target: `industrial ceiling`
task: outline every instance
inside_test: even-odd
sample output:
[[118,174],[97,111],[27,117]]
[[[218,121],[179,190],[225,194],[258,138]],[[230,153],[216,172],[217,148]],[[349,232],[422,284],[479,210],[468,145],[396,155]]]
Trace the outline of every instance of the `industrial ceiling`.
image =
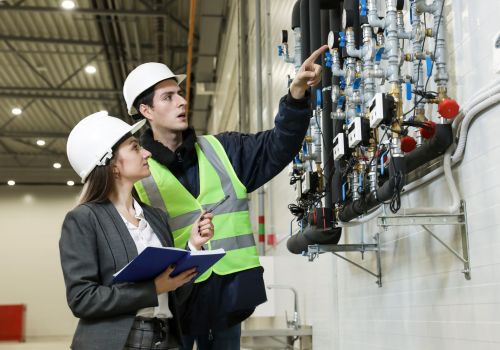
[[64,9],[63,5],[71,8],[67,1],[50,0],[0,1],[0,186],[12,180],[18,185],[66,184],[71,181],[78,185],[79,180],[68,163],[65,152],[66,139],[73,126],[86,115],[102,110],[129,121],[121,91],[128,72],[141,63],[153,61],[166,63],[175,73],[185,73],[188,66],[188,41],[190,6],[195,2],[196,14],[194,24],[190,116],[191,123],[199,133],[205,132],[210,107],[217,57],[227,4],[225,0],[200,0],[196,1],[178,0],[76,0],[74,9]]

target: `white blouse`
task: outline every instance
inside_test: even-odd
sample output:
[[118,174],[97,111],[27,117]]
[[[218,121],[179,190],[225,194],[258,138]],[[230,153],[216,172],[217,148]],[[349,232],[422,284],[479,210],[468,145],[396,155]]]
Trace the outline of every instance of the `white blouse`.
[[[126,220],[124,216],[120,214],[126,225],[136,245],[138,253],[139,255],[147,246],[162,247],[160,240],[154,232],[149,224],[145,219],[143,211],[138,202],[134,199],[133,205],[135,212],[135,218],[139,220],[138,226],[136,226]],[[138,310],[136,316],[147,317],[172,318],[173,315],[168,306],[168,292],[166,292],[158,295],[158,306],[145,308]]]

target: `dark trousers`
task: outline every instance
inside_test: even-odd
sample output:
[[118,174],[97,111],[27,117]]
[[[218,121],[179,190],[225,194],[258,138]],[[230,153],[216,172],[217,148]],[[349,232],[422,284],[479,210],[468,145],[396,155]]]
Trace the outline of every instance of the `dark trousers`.
[[183,350],[192,350],[195,341],[198,350],[240,350],[241,323],[221,331],[213,331],[204,335],[190,336],[183,336],[184,347],[180,348]]
[[151,349],[162,350],[170,350],[179,349],[179,344],[175,336],[171,331],[172,327],[170,326],[171,320],[167,319],[136,317],[123,350],[147,350]]

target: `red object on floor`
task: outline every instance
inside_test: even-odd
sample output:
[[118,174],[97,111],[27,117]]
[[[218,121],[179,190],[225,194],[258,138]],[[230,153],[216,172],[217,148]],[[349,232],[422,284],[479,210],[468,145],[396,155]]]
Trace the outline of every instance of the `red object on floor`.
[[17,341],[24,342],[25,339],[24,334],[24,323],[26,306],[23,304],[18,304],[14,305],[0,305],[0,341]]

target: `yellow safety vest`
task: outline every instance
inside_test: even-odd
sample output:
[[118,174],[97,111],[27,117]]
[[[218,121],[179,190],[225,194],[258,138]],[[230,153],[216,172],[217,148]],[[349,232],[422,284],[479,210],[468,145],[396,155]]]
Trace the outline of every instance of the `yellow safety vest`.
[[257,250],[251,226],[248,208],[248,201],[246,188],[238,178],[223,147],[215,136],[198,136],[195,146],[198,159],[200,187],[199,197],[195,198],[165,166],[150,158],[148,162],[150,167],[151,176],[136,183],[135,187],[142,202],[166,211],[176,247],[185,248],[190,235],[193,224],[200,215],[202,208],[206,209],[211,207],[226,195],[230,195],[228,199],[214,211],[214,236],[207,244],[205,249],[211,249],[225,248],[226,255],[196,280],[196,282],[205,281],[213,271],[221,276],[260,266]]

